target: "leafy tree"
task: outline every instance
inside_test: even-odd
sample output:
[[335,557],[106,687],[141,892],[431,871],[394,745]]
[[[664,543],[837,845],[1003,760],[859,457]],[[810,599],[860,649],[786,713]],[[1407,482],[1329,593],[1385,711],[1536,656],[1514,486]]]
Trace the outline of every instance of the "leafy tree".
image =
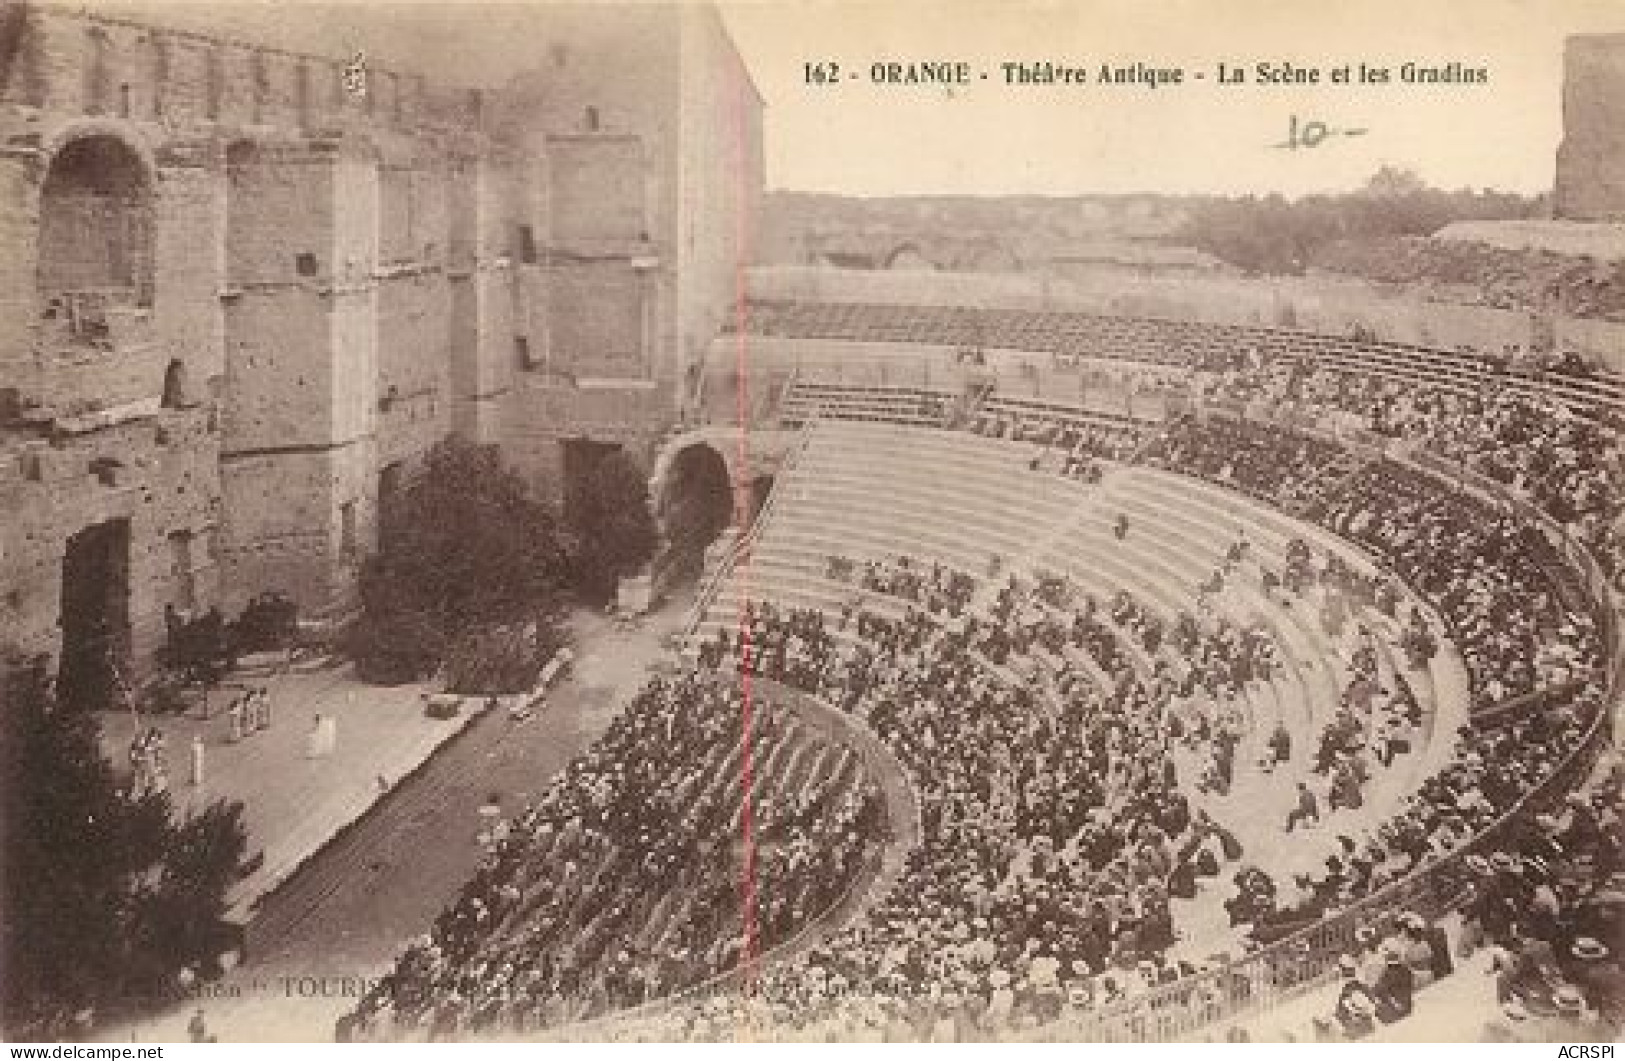
[[362,616],[350,633],[347,646],[366,680],[405,681],[426,676],[442,662],[449,646],[464,633],[487,626],[538,621],[556,625],[569,543],[549,508],[533,497],[519,474],[503,462],[496,448],[453,437],[432,447],[420,472],[388,500],[381,513],[380,549],[364,563],[360,583]]
[[1296,274],[1317,263],[1327,248],[1342,241],[1430,235],[1453,221],[1539,216],[1541,200],[1487,190],[1447,192],[1431,188],[1412,172],[1385,165],[1357,191],[1343,195],[1312,195],[1290,202],[1279,196],[1203,200],[1194,205],[1181,238],[1235,266],[1254,272]]
[[577,544],[572,565],[577,588],[590,599],[597,601],[609,599],[619,578],[634,574],[652,558],[658,539],[645,476],[624,450],[610,448],[581,479],[569,506],[572,533]]
[[380,589],[362,595],[365,602],[361,618],[348,632],[344,650],[356,662],[358,675],[363,681],[391,685],[423,680],[431,675],[443,660],[451,641],[424,613],[414,610],[401,594],[390,594]]
[[1413,196],[1425,193],[1429,190],[1425,182],[1413,171],[1404,169],[1391,165],[1384,165],[1368,179],[1362,191],[1368,195],[1391,198]]
[[131,795],[122,790],[113,768],[101,751],[96,716],[58,707],[41,661],[0,674],[0,723],[5,729],[0,774],[4,792],[3,871],[0,953],[4,953],[3,1020],[6,1030],[36,1037],[61,1037],[73,1032],[72,1016],[82,1011],[117,1012],[165,989],[183,967],[209,968],[230,937],[223,920],[226,891],[235,879],[247,840],[239,803],[216,803],[201,814],[177,823],[167,794]]

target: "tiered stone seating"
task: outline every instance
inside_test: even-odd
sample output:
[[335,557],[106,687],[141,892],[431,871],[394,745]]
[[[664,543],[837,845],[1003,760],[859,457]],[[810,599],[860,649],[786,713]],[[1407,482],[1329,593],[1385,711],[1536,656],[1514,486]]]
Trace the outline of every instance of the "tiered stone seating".
[[797,380],[788,390],[778,410],[778,418],[787,425],[797,425],[817,418],[831,418],[939,426],[957,398],[951,392],[915,387],[882,387]]
[[1625,412],[1625,381],[1604,371],[1585,376],[1492,371],[1484,357],[1408,344],[1360,340],[1281,329],[1056,311],[767,300],[751,301],[746,326],[753,334],[850,342],[894,342],[1046,352],[1072,357],[1113,359],[1154,364],[1215,368],[1233,367],[1256,355],[1309,357],[1333,365],[1462,392],[1476,390],[1491,377],[1513,389],[1560,401],[1579,414],[1592,416],[1599,408]]
[[[769,600],[780,606],[819,608],[833,617],[859,597],[852,585],[825,577],[831,555],[863,562],[904,556],[921,565],[936,563],[971,575],[990,588],[1007,574],[1055,573],[1105,606],[1122,589],[1167,621],[1194,609],[1198,586],[1210,577],[1238,536],[1248,541],[1252,566],[1231,578],[1213,608],[1239,624],[1264,629],[1278,648],[1281,666],[1271,680],[1243,691],[1241,708],[1252,724],[1241,758],[1256,761],[1277,719],[1287,723],[1301,759],[1313,747],[1346,681],[1342,646],[1320,627],[1312,598],[1289,608],[1262,592],[1257,571],[1284,568],[1286,543],[1296,536],[1366,572],[1373,563],[1349,543],[1255,502],[1194,479],[1155,470],[1112,466],[1103,485],[1091,487],[1030,466],[1043,445],[940,429],[829,420],[821,422],[792,474],[779,481],[773,518],[758,531],[751,556],[718,595],[698,627],[701,638],[734,626],[745,600]],[[1252,840],[1274,848],[1300,770],[1243,779],[1229,796],[1207,804]],[[1446,734],[1465,713],[1465,683],[1410,675],[1429,718],[1442,713]],[[1363,816],[1375,818],[1399,803],[1427,774],[1412,766],[1441,752],[1411,755],[1405,769],[1382,775]],[[1294,845],[1293,867],[1306,871],[1323,859],[1334,836],[1330,830],[1315,841]],[[1129,632],[1111,629],[1143,682],[1156,662]],[[1223,946],[1210,909],[1201,912],[1201,947]],[[900,615],[906,605],[869,594],[863,606]],[[1094,660],[1071,659],[1103,686],[1109,681]],[[1116,540],[1111,527],[1119,514],[1128,514],[1132,528],[1124,541]],[[1389,675],[1404,664],[1385,653],[1382,666]]]
[[[749,741],[742,741],[734,699],[705,681],[685,677],[677,687],[645,689],[590,755],[578,761],[493,842],[492,852],[461,896],[436,922],[431,944],[417,942],[401,958],[395,974],[364,1002],[366,1037],[410,1038],[457,1029],[489,1033],[530,1030],[643,1001],[730,971],[737,961],[743,912],[737,882],[744,869],[734,843],[745,839],[749,807],[754,870],[766,896],[752,915],[758,945],[766,949],[787,941],[839,901],[871,861],[887,812],[871,762],[844,743],[841,731],[768,697],[756,696]],[[560,976],[566,984],[623,977],[633,954],[651,967],[663,963],[674,972],[662,982],[596,993],[579,1012],[552,1011],[547,1004]],[[614,789],[587,766],[623,747],[632,728],[652,741],[667,740],[618,770]]]

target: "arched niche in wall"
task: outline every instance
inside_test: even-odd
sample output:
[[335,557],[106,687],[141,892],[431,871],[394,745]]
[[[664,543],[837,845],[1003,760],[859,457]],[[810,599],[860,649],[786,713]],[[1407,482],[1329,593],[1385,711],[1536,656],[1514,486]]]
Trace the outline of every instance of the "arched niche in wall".
[[154,242],[154,184],[150,164],[135,147],[113,133],[97,131],[64,139],[50,155],[40,188],[37,286],[46,317],[91,318],[107,304],[150,306],[153,292]]

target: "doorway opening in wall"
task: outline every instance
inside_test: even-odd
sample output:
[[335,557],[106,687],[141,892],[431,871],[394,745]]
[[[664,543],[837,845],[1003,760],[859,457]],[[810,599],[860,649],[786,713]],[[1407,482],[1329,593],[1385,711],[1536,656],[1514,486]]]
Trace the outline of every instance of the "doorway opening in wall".
[[377,486],[377,510],[378,546],[381,550],[385,544],[385,537],[393,528],[395,516],[394,509],[405,486],[405,465],[403,461],[397,460],[382,467],[378,473]]
[[340,527],[339,551],[341,560],[347,563],[357,560],[359,555],[359,544],[356,503],[352,500],[343,502],[339,505]]
[[576,591],[584,602],[597,606],[615,599],[620,580],[643,572],[657,549],[658,533],[651,508],[646,470],[619,444],[572,439],[564,444],[564,518],[573,539],[571,566]]
[[171,602],[178,611],[189,616],[196,608],[196,580],[193,551],[194,535],[190,530],[181,530],[170,533],[168,537],[171,561]]
[[178,409],[186,406],[187,380],[184,362],[178,359],[174,359],[169,362],[164,375],[161,399],[161,407],[167,409]]
[[576,539],[571,566],[576,591],[589,603],[601,603],[614,591],[603,573],[587,570],[591,543],[586,540],[593,532],[587,526],[594,521],[594,494],[601,469],[612,454],[622,452],[619,444],[598,442],[585,439],[572,439],[561,442],[563,475],[562,504],[563,523]]
[[661,517],[668,545],[667,561],[672,578],[679,581],[691,581],[703,575],[706,550],[733,521],[734,500],[731,480],[725,458],[713,447],[703,442],[686,447],[674,457],[661,498]]
[[57,685],[60,704],[71,710],[103,710],[123,706],[119,682],[128,669],[130,650],[130,520],[116,519],[85,527],[68,538],[62,566],[61,601],[62,650]]

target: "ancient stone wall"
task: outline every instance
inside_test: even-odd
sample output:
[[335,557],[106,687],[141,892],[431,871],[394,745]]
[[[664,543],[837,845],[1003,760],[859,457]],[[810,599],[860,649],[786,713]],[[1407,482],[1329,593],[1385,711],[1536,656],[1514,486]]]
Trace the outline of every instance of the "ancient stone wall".
[[538,483],[556,482],[562,463],[560,447],[574,437],[621,443],[644,455],[678,418],[691,374],[720,325],[732,315],[740,266],[750,259],[750,221],[762,193],[761,100],[715,11],[700,5],[563,5],[549,8],[549,37],[538,45],[539,68],[516,81],[505,98],[501,129],[525,145],[526,162],[518,171],[515,259],[516,331],[525,341],[498,436]]
[[[123,518],[131,524],[129,599],[132,650],[137,660],[148,657],[162,640],[164,605],[203,607],[218,598],[218,499],[217,444],[209,412],[196,409],[162,412],[141,420],[47,441],[11,442],[0,450],[0,506],[6,513],[0,561],[0,646],[27,652],[55,654],[58,650],[62,563],[67,540],[84,527]],[[176,543],[185,540],[185,555],[178,555]]]
[[[89,525],[129,519],[131,644],[144,658],[161,637],[164,606],[234,611],[266,589],[291,593],[308,612],[337,612],[352,601],[359,562],[374,542],[380,475],[400,475],[453,430],[503,446],[546,495],[560,496],[560,439],[581,438],[626,444],[641,461],[676,415],[679,353],[722,320],[735,264],[735,194],[760,195],[760,104],[713,13],[697,37],[676,7],[547,8],[543,70],[505,96],[430,84],[417,75],[369,68],[357,93],[344,61],[38,4],[9,7],[0,29],[6,64],[0,86],[0,494],[21,517],[0,538],[0,641],[50,652],[57,640],[65,542]],[[702,87],[696,69],[725,61],[731,79]],[[715,160],[738,155],[748,166],[723,170]]]
[[142,663],[162,636],[163,607],[236,609],[263,589],[291,592],[310,610],[346,601],[361,552],[371,544],[379,453],[401,460],[419,454],[450,430],[450,290],[444,267],[450,244],[448,139],[476,158],[483,150],[476,93],[432,89],[419,78],[370,69],[365,98],[346,93],[338,61],[31,4],[5,27],[13,34],[0,103],[0,491],[17,514],[0,543],[0,640],[32,650],[56,649],[64,548],[74,533],[109,520],[130,520],[129,603],[132,648]]

